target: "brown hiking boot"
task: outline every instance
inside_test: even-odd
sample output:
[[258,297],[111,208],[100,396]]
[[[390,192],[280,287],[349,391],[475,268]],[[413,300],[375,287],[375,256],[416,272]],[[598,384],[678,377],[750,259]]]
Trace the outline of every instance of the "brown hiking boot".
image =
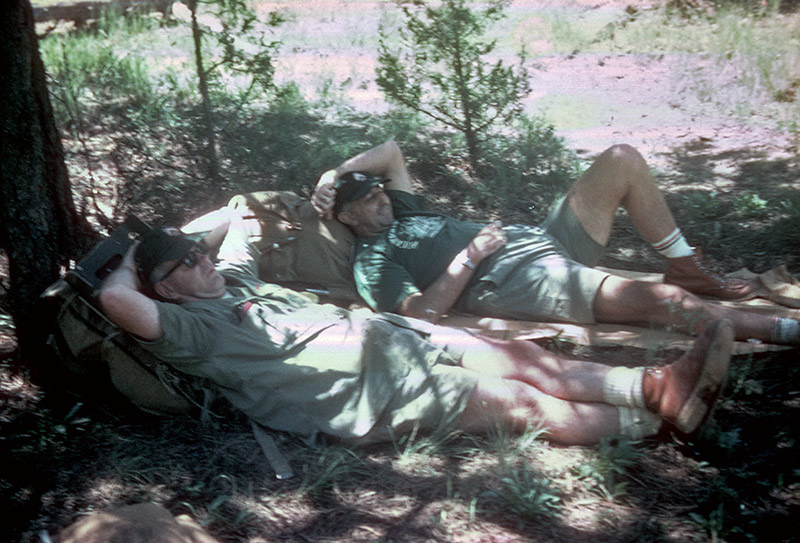
[[714,297],[723,300],[736,300],[744,298],[752,294],[756,289],[756,284],[752,281],[735,278],[726,278],[708,268],[703,264],[701,251],[696,250],[695,254],[690,256],[668,259],[668,266],[663,281],[664,283],[676,285],[692,293],[702,296]]
[[717,320],[709,323],[697,338],[691,350],[674,362],[664,367],[646,368],[642,382],[644,399],[648,409],[656,413],[683,433],[690,434],[696,430],[708,414],[721,390],[727,376],[734,335],[731,322],[727,320]]

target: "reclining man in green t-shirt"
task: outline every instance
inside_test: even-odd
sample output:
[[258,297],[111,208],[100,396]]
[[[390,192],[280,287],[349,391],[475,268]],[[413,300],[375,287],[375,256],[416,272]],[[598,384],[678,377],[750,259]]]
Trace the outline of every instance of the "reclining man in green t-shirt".
[[491,340],[415,319],[363,309],[351,311],[332,305],[321,305],[296,292],[257,279],[257,252],[249,240],[248,223],[234,213],[211,234],[221,240],[217,267],[200,245],[175,230],[154,229],[127,253],[120,266],[103,281],[98,299],[110,319],[141,342],[144,347],[179,370],[211,380],[231,403],[257,422],[276,430],[294,432],[310,440],[322,434],[357,443],[387,440],[413,430],[430,432],[460,430],[479,433],[505,426],[518,431],[541,424],[551,440],[564,444],[589,444],[618,432],[638,439],[658,432],[665,420],[681,432],[693,432],[708,413],[719,392],[727,372],[732,344],[732,325],[726,320],[709,322],[689,353],[664,367],[615,367],[556,356],[530,342]]
[[[754,292],[754,282],[722,277],[709,271],[681,234],[641,155],[629,145],[613,146],[600,155],[548,217],[542,227],[471,223],[424,211],[415,196],[400,148],[391,140],[344,162],[321,177],[311,198],[319,214],[347,224],[358,237],[354,275],[359,294],[376,311],[390,311],[435,322],[452,309],[481,316],[549,322],[605,323],[670,325],[695,334],[710,320],[724,318],[732,321],[736,339],[752,338],[772,343],[800,345],[800,321],[766,316],[711,304],[694,294],[730,300],[746,297]],[[641,234],[668,258],[664,284],[622,278],[594,268],[608,244],[615,212],[622,205]]]

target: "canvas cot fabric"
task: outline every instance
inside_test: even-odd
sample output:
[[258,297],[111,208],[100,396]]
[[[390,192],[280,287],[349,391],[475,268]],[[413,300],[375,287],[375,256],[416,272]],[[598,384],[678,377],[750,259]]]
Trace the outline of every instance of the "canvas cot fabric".
[[180,304],[157,302],[164,334],[157,342],[142,342],[149,351],[181,371],[210,379],[233,405],[258,422],[272,429],[295,433],[312,442],[321,434],[355,442],[383,441],[416,426],[425,431],[435,431],[458,417],[476,384],[474,374],[458,366],[458,354],[434,345],[426,339],[435,327],[412,319],[376,314],[368,310],[349,311],[330,304],[319,305],[307,296],[276,285],[261,283],[255,276],[259,254],[245,237],[231,231],[220,249],[220,271],[226,279],[227,293],[223,298]]
[[[504,248],[482,261],[455,306],[457,310],[483,316],[552,322],[593,323],[593,303],[597,290],[608,275],[578,262],[596,263],[604,249],[589,237],[567,205],[563,201],[553,209],[545,228],[523,225],[507,225],[502,228],[509,238]],[[396,220],[386,232],[371,239],[358,239],[354,275],[359,294],[369,306],[378,311],[394,311],[407,296],[423,291],[441,275],[456,255],[467,246],[482,228],[483,224],[460,221],[441,214],[424,212],[422,199],[408,192],[388,190],[387,194],[391,199]]]

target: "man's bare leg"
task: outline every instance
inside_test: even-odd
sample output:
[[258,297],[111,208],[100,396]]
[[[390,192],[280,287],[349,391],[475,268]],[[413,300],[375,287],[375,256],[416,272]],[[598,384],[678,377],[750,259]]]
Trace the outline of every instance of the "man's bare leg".
[[454,352],[463,353],[461,360],[462,367],[489,377],[522,381],[538,389],[547,395],[562,399],[589,402],[603,402],[603,384],[610,367],[606,365],[593,362],[560,357],[530,341],[508,341],[476,336],[462,330],[442,327],[430,338],[436,345],[447,346]]
[[665,326],[674,326],[676,330],[686,333],[698,333],[709,320],[727,319],[732,322],[736,340],[758,339],[765,342],[797,345],[800,339],[795,332],[784,337],[776,337],[776,325],[778,321],[775,317],[734,309],[705,301],[676,286],[658,283],[630,280],[614,276],[610,276],[604,281],[595,298],[594,305],[594,315],[597,322],[626,324],[649,323]]
[[627,211],[635,227],[654,248],[668,259],[668,267],[665,276],[665,282],[677,285],[695,293],[725,299],[738,299],[751,294],[755,289],[755,283],[738,279],[726,279],[706,268],[701,261],[701,256],[689,246],[676,224],[674,218],[657,186],[643,157],[630,145],[615,145],[602,153],[571,189],[567,197],[568,204],[588,234],[599,244],[606,246],[609,240],[616,212],[620,206]]
[[[591,362],[561,358],[527,341],[501,341],[472,336],[458,331],[442,331],[442,336],[430,338],[440,345],[444,343],[464,352],[461,362],[464,368],[475,372],[486,385],[478,388],[476,402],[488,402],[502,419],[516,429],[522,421],[537,422],[529,418],[536,408],[549,410],[540,414],[540,418],[549,424],[552,418],[557,428],[583,428],[578,423],[560,418],[564,414],[596,404],[616,407],[617,424],[631,437],[643,437],[642,431],[656,431],[662,417],[684,432],[694,431],[709,409],[721,387],[727,372],[733,333],[728,321],[715,321],[705,327],[692,349],[677,360],[663,367],[612,367]],[[596,409],[589,412],[590,417],[605,416]],[[475,406],[475,414],[486,413],[479,406]]]
[[[471,433],[486,434],[503,427],[519,433],[530,427],[546,427],[548,439],[564,445],[588,445],[597,443],[604,437],[619,433],[621,428],[619,411],[616,407],[600,403],[586,403],[565,401],[552,397],[523,382],[495,377],[486,377],[480,380],[458,422],[458,428]],[[655,433],[661,423],[655,423],[656,428],[647,433]]]
[[648,166],[642,156],[630,145],[615,145],[601,154],[573,186],[567,197],[568,203],[588,234],[602,246],[608,244],[616,212],[621,207],[625,208],[638,231],[652,244],[659,242],[676,229],[676,223],[661,193],[657,187]]

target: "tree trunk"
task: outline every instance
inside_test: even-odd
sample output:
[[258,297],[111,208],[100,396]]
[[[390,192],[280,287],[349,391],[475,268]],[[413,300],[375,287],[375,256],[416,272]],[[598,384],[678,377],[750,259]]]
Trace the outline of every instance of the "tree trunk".
[[0,243],[9,259],[10,304],[21,358],[34,366],[40,361],[38,355],[48,332],[40,300],[41,292],[59,277],[60,267],[77,252],[78,244],[89,230],[78,216],[74,206],[60,138],[56,127],[35,32],[32,7],[29,0],[1,0],[0,10],[0,89],[2,96],[0,103]]
[[462,131],[465,136],[469,161],[475,174],[480,175],[480,153],[478,143],[478,137],[473,125],[473,106],[468,88],[469,84],[468,78],[464,75],[464,67],[462,61],[462,53],[457,35],[454,40],[454,44],[455,50],[452,61],[456,77],[456,84],[459,96],[459,104],[463,121],[463,126]]
[[213,119],[213,113],[208,85],[207,75],[204,66],[202,48],[202,33],[197,20],[197,0],[193,0],[188,3],[191,14],[191,22],[194,47],[196,68],[198,76],[198,82],[202,100],[202,105],[206,130],[207,150],[208,154],[209,178],[215,191],[219,191],[219,175],[220,169],[216,149],[216,138]]

